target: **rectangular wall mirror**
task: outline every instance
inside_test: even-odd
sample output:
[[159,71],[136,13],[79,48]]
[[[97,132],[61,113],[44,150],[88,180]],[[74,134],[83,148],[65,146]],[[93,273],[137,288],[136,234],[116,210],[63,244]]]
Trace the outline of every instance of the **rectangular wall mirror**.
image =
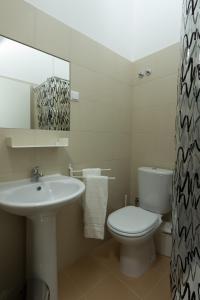
[[38,50],[15,41],[2,36],[0,36],[0,128],[21,128],[32,129],[55,130],[70,130],[70,64],[69,62]]

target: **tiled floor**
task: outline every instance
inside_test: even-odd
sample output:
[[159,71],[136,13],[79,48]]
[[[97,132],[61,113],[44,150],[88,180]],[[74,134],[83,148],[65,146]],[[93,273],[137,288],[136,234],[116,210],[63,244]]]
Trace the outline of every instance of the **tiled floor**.
[[98,248],[89,256],[82,258],[69,268],[62,272],[59,277],[59,300],[139,300],[170,300],[169,277],[169,258],[162,256],[158,256],[156,261],[148,272],[138,279],[132,279],[121,274],[119,268],[119,244],[112,240],[111,240]]

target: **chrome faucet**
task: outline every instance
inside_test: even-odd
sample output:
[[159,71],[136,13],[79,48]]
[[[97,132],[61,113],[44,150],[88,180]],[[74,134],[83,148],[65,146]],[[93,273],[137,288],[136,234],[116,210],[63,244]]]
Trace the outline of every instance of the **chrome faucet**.
[[38,166],[34,167],[31,171],[31,181],[34,182],[38,182],[40,177],[44,176],[43,175],[43,174],[40,170],[39,172],[39,167]]

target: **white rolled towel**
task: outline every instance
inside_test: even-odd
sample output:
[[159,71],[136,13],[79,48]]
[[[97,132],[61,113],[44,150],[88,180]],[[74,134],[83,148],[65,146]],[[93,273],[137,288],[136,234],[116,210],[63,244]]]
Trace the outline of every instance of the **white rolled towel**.
[[83,208],[84,208],[84,236],[87,238],[104,239],[105,225],[106,216],[108,199],[108,176],[96,176],[86,175],[84,181],[85,181],[86,189]]
[[101,174],[101,169],[99,168],[85,168],[87,169],[83,169],[82,172],[83,177],[90,176],[100,176]]

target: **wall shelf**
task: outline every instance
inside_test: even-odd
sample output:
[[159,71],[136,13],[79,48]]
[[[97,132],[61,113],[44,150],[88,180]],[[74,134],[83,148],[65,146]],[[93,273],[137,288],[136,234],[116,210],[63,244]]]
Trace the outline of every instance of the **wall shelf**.
[[7,146],[14,149],[27,148],[53,148],[68,147],[69,143],[69,142],[68,138],[60,138],[50,139],[52,140],[45,143],[40,143],[36,141],[26,142],[25,139],[22,143],[22,141],[12,137],[7,137],[5,141]]

